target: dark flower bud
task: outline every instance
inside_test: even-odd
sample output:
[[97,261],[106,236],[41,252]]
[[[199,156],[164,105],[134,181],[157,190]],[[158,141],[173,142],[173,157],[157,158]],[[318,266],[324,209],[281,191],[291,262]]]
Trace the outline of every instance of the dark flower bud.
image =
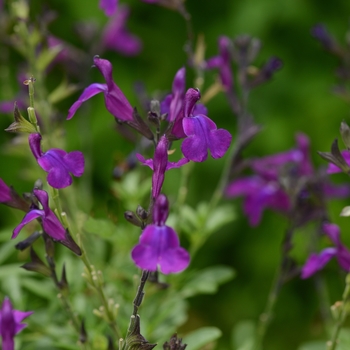
[[143,221],[147,220],[149,214],[148,213],[144,208],[139,205],[136,210],[136,213],[139,218]]
[[132,224],[138,227],[141,227],[142,225],[142,223],[136,215],[136,214],[131,211],[126,211],[124,214],[125,219]]
[[177,338],[177,334],[175,334],[170,338],[169,342],[164,343],[163,348],[165,350],[184,350],[187,346],[187,344],[182,344],[182,340],[181,338]]
[[26,239],[16,244],[15,247],[17,250],[21,250],[22,251],[32,245],[41,235],[42,234],[38,231],[36,231],[32,234]]
[[107,350],[115,350],[114,344],[113,340],[111,336],[108,336],[107,339],[108,339],[108,343]]
[[318,24],[311,28],[311,35],[320,41],[320,42],[326,50],[340,56],[342,55],[342,50],[341,48],[335,39],[328,31],[324,24]]
[[[67,279],[66,272],[65,264],[63,264],[62,272],[61,276],[61,280],[59,282],[59,289],[62,291],[60,292],[67,293],[68,291],[68,287],[69,287]],[[83,327],[83,323],[82,321],[82,325]]]
[[23,268],[29,271],[33,271],[44,275],[45,276],[50,277],[51,275],[51,271],[38,256],[35,252],[33,248],[31,246],[30,251],[30,255],[31,261],[21,266]]
[[317,152],[322,158],[340,168],[344,173],[349,174],[350,174],[350,168],[340,151],[338,145],[338,141],[336,138],[332,144],[331,151],[331,153],[327,152]]
[[340,130],[341,136],[344,143],[348,150],[350,150],[350,129],[346,122],[343,120],[341,123]]
[[282,67],[282,62],[279,58],[275,57],[271,57],[265,64],[258,72],[253,80],[250,84],[250,88],[253,88],[267,81],[272,78],[273,74]]
[[159,118],[160,116],[160,102],[157,100],[151,100],[150,105],[150,110],[151,114]]
[[80,248],[75,242],[71,236],[68,230],[69,229],[66,229],[65,238],[65,240],[60,240],[59,242],[63,245],[70,249],[71,250],[76,254],[80,256],[81,254],[82,256],[82,252]]
[[88,338],[87,331],[86,333],[85,323],[83,319],[81,322],[81,323],[79,339],[80,343],[84,344],[85,343],[87,342]]

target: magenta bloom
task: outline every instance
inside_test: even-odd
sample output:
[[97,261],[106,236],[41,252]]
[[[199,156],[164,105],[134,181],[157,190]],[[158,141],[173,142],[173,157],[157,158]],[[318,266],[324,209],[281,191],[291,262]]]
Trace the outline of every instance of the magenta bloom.
[[322,269],[328,262],[331,258],[336,257],[341,268],[348,272],[350,271],[350,251],[341,243],[340,238],[340,230],[338,226],[334,224],[324,224],[323,229],[324,233],[329,237],[335,246],[335,247],[326,248],[318,254],[312,253],[303,267],[301,273],[301,278],[305,279],[311,276]]
[[29,211],[24,217],[19,225],[15,228],[13,232],[12,239],[16,238],[23,227],[30,222],[38,218],[41,218],[42,224],[44,230],[49,236],[58,241],[62,241],[66,240],[66,231],[56,216],[50,208],[49,205],[48,195],[46,191],[37,189],[36,188],[33,192],[36,197],[40,203],[42,205],[43,209],[36,208]]
[[183,110],[184,116],[182,122],[183,130],[186,136],[181,146],[182,152],[186,158],[196,162],[204,162],[207,158],[209,148],[212,157],[216,159],[224,156],[230,145],[232,137],[228,131],[223,129],[217,129],[216,124],[206,116],[201,114],[197,115],[192,115],[193,108],[200,97],[200,94],[198,90],[191,88],[186,92]]
[[286,212],[290,209],[290,202],[288,197],[278,182],[279,181],[272,181],[256,175],[254,175],[249,177],[239,178],[235,180],[230,184],[228,186],[225,192],[228,197],[233,198],[241,196],[245,197],[243,206],[244,212],[248,217],[251,226],[257,226],[261,220],[262,214],[265,208]]
[[165,195],[160,194],[155,203],[153,214],[153,224],[147,226],[142,233],[139,240],[139,244],[134,247],[131,254],[134,261],[137,266],[142,269],[151,271],[155,271],[159,268],[162,273],[166,274],[179,272],[183,270],[189,265],[190,257],[187,251],[180,246],[178,237],[175,231],[170,227],[165,225],[165,222],[168,216],[168,201]]
[[221,36],[218,41],[219,51],[219,55],[215,56],[208,60],[206,64],[206,68],[208,69],[219,68],[221,82],[226,91],[231,91],[233,88],[233,73],[231,67],[231,48],[232,44],[230,39],[225,36]]
[[109,22],[105,28],[102,36],[102,40],[106,48],[113,50],[122,54],[126,56],[133,56],[138,54],[142,50],[142,45],[140,39],[133,35],[128,32],[126,28],[126,22],[129,16],[129,8],[126,6],[119,6],[118,11],[111,18]]
[[92,84],[85,89],[77,101],[70,107],[67,119],[71,119],[82,103],[99,93],[103,92],[107,110],[117,119],[122,122],[133,121],[133,109],[127,99],[117,85],[114,83],[112,75],[112,65],[108,60],[102,59],[95,55],[94,60],[95,65],[100,71],[106,80],[106,84],[102,84],[96,83]]
[[[250,163],[250,167],[254,171],[255,175],[239,178],[231,182],[227,187],[225,191],[226,196],[232,198],[243,196],[245,198],[243,206],[244,212],[248,217],[250,225],[254,226],[258,225],[261,219],[264,209],[269,208],[286,213],[291,209],[291,203],[289,197],[280,182],[280,178],[283,168],[288,164],[293,165],[293,174],[298,177],[303,177],[310,178],[315,176],[312,164],[309,155],[309,141],[306,135],[302,134],[297,134],[296,139],[297,143],[297,147],[285,152],[257,159],[253,159]],[[349,186],[337,186],[326,183],[321,183],[320,190],[325,197],[344,197],[349,195]],[[299,193],[306,197],[309,195],[308,190],[305,189]]]
[[116,11],[118,3],[118,0],[100,0],[99,5],[99,6],[104,12],[106,16],[112,16]]
[[6,185],[4,181],[0,178],[0,203],[3,203],[10,202],[12,198],[11,195],[11,189]]
[[146,160],[142,155],[136,154],[137,159],[144,165],[148,166],[153,170],[152,183],[152,196],[154,199],[158,197],[161,191],[164,180],[165,175],[165,171],[174,168],[178,168],[190,161],[186,158],[182,158],[177,162],[168,162],[168,147],[169,143],[165,135],[161,137],[161,138],[155,150],[154,159],[150,159]]
[[70,173],[79,178],[84,173],[84,157],[81,151],[75,151],[68,153],[60,149],[51,149],[46,152],[42,152],[41,147],[41,140],[42,138],[40,134],[36,133],[37,134],[30,134],[29,139],[29,144],[32,152],[38,163],[44,171],[48,172],[47,180],[50,185],[51,186],[58,189],[64,188],[72,184],[72,178]]
[[0,333],[2,340],[2,350],[15,350],[14,339],[15,335],[17,334],[28,325],[21,323],[24,319],[31,315],[34,312],[26,312],[15,310],[13,308],[11,302],[8,297],[5,297],[0,310]]

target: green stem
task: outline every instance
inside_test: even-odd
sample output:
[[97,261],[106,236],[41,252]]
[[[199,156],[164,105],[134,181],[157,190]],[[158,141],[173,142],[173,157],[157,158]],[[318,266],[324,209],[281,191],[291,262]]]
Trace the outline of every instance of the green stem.
[[327,343],[327,350],[334,350],[337,348],[339,335],[345,321],[349,313],[350,290],[350,272],[346,277],[346,284],[342,299],[341,308],[335,326],[331,340]]
[[257,333],[255,349],[258,350],[262,349],[263,341],[267,330],[272,320],[274,312],[274,308],[281,288],[283,284],[285,277],[285,273],[288,272],[289,266],[289,258],[288,254],[292,246],[291,242],[294,230],[294,227],[290,227],[286,230],[284,239],[282,243],[282,259],[278,269],[268,296],[268,297],[264,312],[260,316],[257,327]]

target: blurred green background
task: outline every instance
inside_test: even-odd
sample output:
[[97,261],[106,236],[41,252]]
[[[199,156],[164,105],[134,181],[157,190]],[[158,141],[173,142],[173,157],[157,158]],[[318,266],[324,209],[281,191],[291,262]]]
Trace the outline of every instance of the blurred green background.
[[[329,151],[332,141],[339,136],[339,128],[342,118],[350,122],[349,105],[330,92],[336,82],[335,71],[338,63],[336,58],[326,53],[310,34],[310,28],[317,23],[323,22],[340,42],[344,43],[349,22],[350,2],[345,1],[287,0],[226,0],[206,1],[186,0],[186,7],[192,16],[194,33],[204,35],[207,48],[206,58],[217,54],[217,39],[220,34],[234,37],[240,34],[248,34],[261,39],[263,47],[256,63],[261,64],[273,55],[282,59],[283,67],[268,83],[255,89],[250,98],[249,109],[264,128],[244,154],[261,156],[283,151],[294,146],[294,134],[299,131],[306,133],[311,139],[312,158],[317,167],[326,163],[316,155],[316,150]],[[200,326],[217,326],[224,332],[218,344],[218,349],[230,349],[232,329],[239,321],[249,319],[257,320],[264,308],[271,283],[280,260],[280,247],[287,221],[279,214],[266,212],[259,227],[251,229],[242,213],[240,200],[235,200],[236,220],[211,236],[192,262],[192,268],[201,268],[216,264],[228,265],[236,269],[236,278],[221,287],[217,294],[190,298],[189,320],[179,331],[181,335]],[[120,0],[132,9],[127,28],[143,41],[143,50],[138,56],[130,58],[108,50],[101,56],[113,62],[115,80],[132,104],[142,109],[134,91],[134,84],[141,81],[149,95],[169,91],[176,71],[187,62],[184,46],[187,38],[185,23],[179,14],[159,6],[147,4],[137,0]],[[123,207],[110,193],[111,176],[114,166],[123,160],[133,149],[133,145],[120,137],[114,127],[114,120],[105,109],[102,96],[97,96],[84,105],[84,113],[65,123],[69,150],[85,148],[87,156],[87,165],[91,176],[92,212],[98,217],[115,210],[115,216],[122,220]],[[295,279],[284,286],[276,306],[275,317],[266,336],[266,350],[295,350],[304,342],[327,337],[321,322],[318,299],[313,281]],[[78,23],[90,21],[102,29],[107,20],[96,1],[73,0],[31,1],[31,18],[39,22],[46,10],[54,10],[58,16],[49,26],[50,33],[86,51],[74,33]],[[21,193],[31,188],[32,184],[26,176],[30,162],[23,161],[23,155],[13,155],[9,150],[9,141],[15,136],[0,132],[2,148],[0,177],[7,183],[12,184]],[[219,177],[224,160],[211,160],[196,165],[190,180],[189,201],[192,205],[209,199]],[[16,79],[23,58],[5,46],[0,57],[1,72],[0,100],[9,99],[21,88]],[[235,133],[235,119],[223,94],[208,103],[209,115],[219,127],[224,127]],[[339,300],[344,287],[344,274],[340,272],[337,263],[333,262],[324,270],[331,303]],[[332,203],[329,207],[332,219],[342,227],[342,240],[350,246],[348,219],[339,217],[340,209],[347,204],[346,200]],[[72,82],[79,83],[82,88],[93,82],[103,82],[102,76],[85,62],[80,69],[85,69],[85,80],[78,82],[76,77],[67,76]],[[5,207],[0,207],[0,221],[4,228],[17,222],[21,215]],[[56,67],[48,74],[47,83],[51,89],[60,83],[63,74],[60,67]],[[58,105],[60,118],[64,118],[68,109],[78,96],[79,92]],[[169,172],[163,192],[171,192],[178,181],[177,174]],[[1,114],[0,128],[5,129],[12,121],[11,115]],[[295,241],[302,242],[308,228],[297,233]],[[295,254],[301,265],[306,257],[297,248]],[[188,67],[187,88],[192,86],[193,73]],[[345,175],[334,175],[335,182],[349,181]],[[93,55],[101,52],[91,52],[91,65]]]

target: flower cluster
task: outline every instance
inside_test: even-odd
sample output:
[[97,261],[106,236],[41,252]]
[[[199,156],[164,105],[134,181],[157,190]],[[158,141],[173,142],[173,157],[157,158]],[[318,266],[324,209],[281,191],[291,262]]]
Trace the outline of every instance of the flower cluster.
[[[321,181],[316,187],[314,182],[317,177],[310,160],[309,155],[309,141],[305,134],[298,134],[296,138],[297,142],[297,147],[285,152],[270,156],[257,159],[252,159],[249,163],[250,168],[254,171],[254,175],[238,178],[232,181],[227,187],[225,192],[227,197],[232,198],[244,196],[244,211],[249,219],[250,225],[255,226],[259,224],[263,212],[265,208],[269,208],[286,213],[290,213],[295,206],[312,195],[309,191],[315,188],[320,196],[333,197],[345,197],[350,194],[350,190],[349,186],[338,186],[332,185],[325,181]],[[294,182],[297,181],[298,185]]]

